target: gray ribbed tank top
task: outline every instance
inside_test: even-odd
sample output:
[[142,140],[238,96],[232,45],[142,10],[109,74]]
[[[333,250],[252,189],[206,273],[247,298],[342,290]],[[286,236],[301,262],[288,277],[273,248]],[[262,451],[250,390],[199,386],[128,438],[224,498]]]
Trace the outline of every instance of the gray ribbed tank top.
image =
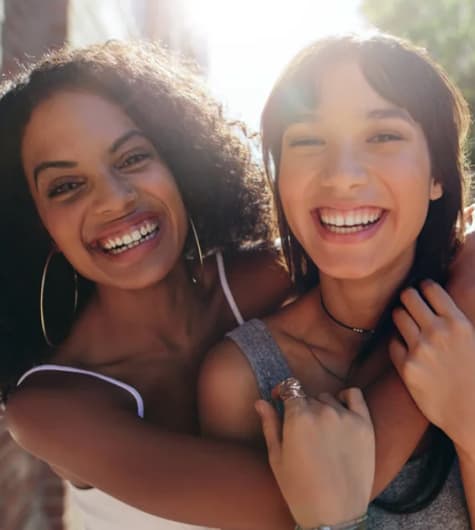
[[[368,530],[469,530],[470,526],[458,464],[455,462],[441,491],[435,500],[427,507],[415,513],[401,515],[389,513],[373,505],[369,507]],[[272,388],[283,379],[292,375],[289,367],[282,352],[262,320],[254,319],[245,323],[227,334],[229,338],[235,342],[247,359],[254,373],[261,397],[272,403],[271,392]],[[416,460],[408,462],[397,476],[381,494],[381,498],[386,501],[395,500],[414,483],[425,460],[421,458]]]

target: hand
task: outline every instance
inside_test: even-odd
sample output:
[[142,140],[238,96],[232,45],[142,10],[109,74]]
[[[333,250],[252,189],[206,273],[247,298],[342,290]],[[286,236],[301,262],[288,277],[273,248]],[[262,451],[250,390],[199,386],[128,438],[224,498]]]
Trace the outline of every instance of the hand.
[[416,290],[411,288],[404,291],[400,297],[404,307],[395,309],[393,316],[394,322],[405,343],[395,339],[390,343],[390,354],[394,364],[412,396],[423,413],[429,420],[443,430],[452,440],[458,449],[474,454],[475,440],[475,334],[473,326],[458,308],[445,290],[433,281],[424,281],[421,289],[426,302]]
[[464,230],[465,234],[467,234],[472,233],[475,229],[475,204],[473,203],[465,208],[464,209],[463,214]]
[[270,404],[264,401],[258,401],[255,406],[261,418],[271,467],[279,486],[295,520],[305,529],[325,524],[335,524],[356,518],[367,511],[374,476],[375,460],[375,443],[373,427],[368,410],[360,389],[354,388],[342,391],[339,396],[343,404],[327,393],[320,395],[318,400],[310,398],[297,398],[284,401],[285,411],[283,429],[277,414]]

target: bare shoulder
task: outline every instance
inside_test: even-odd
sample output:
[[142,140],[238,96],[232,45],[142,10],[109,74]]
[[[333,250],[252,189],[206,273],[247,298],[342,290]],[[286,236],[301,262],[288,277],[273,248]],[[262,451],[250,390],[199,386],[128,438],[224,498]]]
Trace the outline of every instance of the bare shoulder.
[[261,439],[261,430],[259,421],[254,409],[254,403],[260,397],[255,377],[247,360],[237,345],[229,338],[215,345],[208,353],[202,365],[198,385],[198,398],[200,419],[202,430],[205,435],[221,438],[233,439],[253,443]]
[[[17,443],[26,450],[54,467],[70,470],[74,476],[74,463],[70,469],[68,464],[71,460],[71,455],[76,455],[77,459],[91,457],[83,440],[94,439],[108,428],[108,423],[113,420],[114,414],[121,413],[131,416],[137,413],[134,399],[124,391],[110,384],[84,375],[50,372],[40,372],[31,376],[9,396],[5,414],[8,430]],[[82,450],[76,453],[75,448]]]
[[256,250],[242,253],[233,257],[225,258],[226,271],[231,290],[245,319],[248,319],[265,315],[277,309],[291,294],[291,282],[281,254],[276,250]]

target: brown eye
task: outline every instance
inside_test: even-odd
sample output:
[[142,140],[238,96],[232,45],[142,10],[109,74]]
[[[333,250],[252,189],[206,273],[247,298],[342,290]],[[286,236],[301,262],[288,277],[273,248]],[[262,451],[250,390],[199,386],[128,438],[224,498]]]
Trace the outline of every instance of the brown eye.
[[82,182],[70,181],[72,182],[64,182],[60,184],[55,185],[48,190],[47,195],[50,198],[52,198],[66,194],[75,190],[82,186]]
[[146,160],[150,158],[150,154],[146,152],[135,153],[127,157],[117,164],[117,169],[125,169],[133,167],[141,164]]
[[316,146],[320,146],[325,144],[324,140],[321,139],[316,137],[302,137],[304,138],[299,138],[291,139],[289,142],[289,146],[292,147],[297,147]]
[[403,139],[400,135],[393,133],[381,133],[371,137],[368,141],[371,143],[384,143],[394,141],[400,141]]

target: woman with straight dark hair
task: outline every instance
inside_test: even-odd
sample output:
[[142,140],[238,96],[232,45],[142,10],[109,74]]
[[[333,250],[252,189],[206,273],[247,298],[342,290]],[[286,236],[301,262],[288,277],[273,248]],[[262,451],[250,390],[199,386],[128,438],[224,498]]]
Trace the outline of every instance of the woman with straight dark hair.
[[[205,362],[200,383],[202,421],[209,435],[251,441],[260,438],[262,428],[254,412],[254,401],[263,420],[271,465],[296,521],[308,528],[350,520],[345,528],[358,528],[364,524],[362,495],[351,496],[351,487],[338,494],[338,476],[320,472],[321,458],[311,463],[317,452],[311,442],[319,437],[315,416],[341,417],[348,412],[333,398],[349,385],[364,388],[378,382],[390,367],[389,342],[397,367],[422,411],[434,425],[428,428],[413,458],[369,508],[369,528],[430,528],[461,529],[470,527],[466,501],[475,525],[475,475],[473,471],[475,410],[472,382],[475,375],[475,335],[469,319],[475,318],[472,293],[453,292],[466,317],[440,285],[446,284],[451,263],[463,239],[463,202],[468,180],[463,152],[470,118],[465,100],[439,67],[421,49],[386,35],[350,36],[326,37],[302,50],[290,63],[273,88],[261,117],[264,157],[277,208],[281,240],[291,277],[304,294],[269,318],[247,322],[229,334],[227,340],[214,348]],[[271,388],[292,375],[292,413],[285,416],[282,441],[276,412],[265,401],[272,401]],[[231,379],[238,378],[245,390],[228,396],[224,390]],[[334,494],[334,502],[317,502],[325,483]],[[439,363],[459,367],[445,374]],[[358,472],[350,482],[358,493]],[[333,447],[345,441],[333,436]],[[439,388],[437,399],[429,394]]]

